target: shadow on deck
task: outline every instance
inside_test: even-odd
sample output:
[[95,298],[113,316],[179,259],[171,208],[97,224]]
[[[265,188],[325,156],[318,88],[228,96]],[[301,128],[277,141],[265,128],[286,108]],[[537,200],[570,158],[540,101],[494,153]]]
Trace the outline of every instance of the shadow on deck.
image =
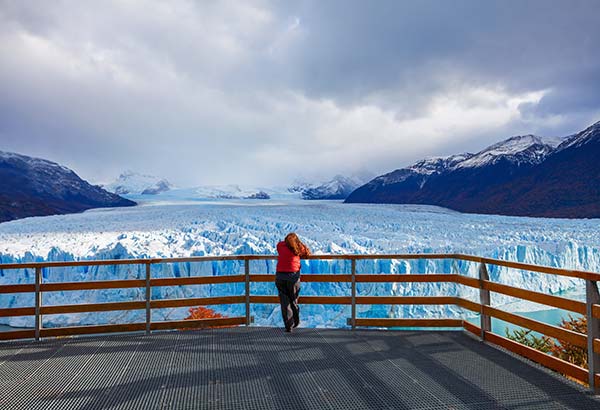
[[583,388],[529,362],[482,343],[462,332],[428,332],[314,329],[299,329],[290,335],[273,328],[237,328],[158,333],[148,336],[136,334],[48,340],[40,342],[13,342],[0,344],[0,409],[11,409],[292,409],[600,409],[600,400],[589,395]]

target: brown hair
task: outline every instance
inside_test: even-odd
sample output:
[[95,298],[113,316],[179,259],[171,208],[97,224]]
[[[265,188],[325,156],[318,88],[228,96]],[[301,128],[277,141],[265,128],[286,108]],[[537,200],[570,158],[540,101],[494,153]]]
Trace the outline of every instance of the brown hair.
[[287,246],[294,255],[302,257],[310,256],[310,251],[308,247],[302,242],[296,234],[292,232],[292,233],[287,234],[285,238],[285,242]]

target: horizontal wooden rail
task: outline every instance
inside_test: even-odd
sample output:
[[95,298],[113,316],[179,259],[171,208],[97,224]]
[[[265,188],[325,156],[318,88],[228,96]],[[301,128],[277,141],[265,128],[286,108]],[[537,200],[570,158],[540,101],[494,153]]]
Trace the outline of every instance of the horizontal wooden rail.
[[[351,304],[351,296],[300,296],[298,302],[301,304],[324,304],[343,305],[347,305]],[[263,304],[279,304],[280,302],[278,296],[258,295],[250,295],[250,303]]]
[[34,293],[35,291],[35,284],[17,284],[15,285],[0,285],[0,294],[25,293]]
[[261,304],[276,304],[280,303],[279,298],[276,296],[262,295],[251,295],[249,299],[250,299],[250,303]]
[[201,306],[225,304],[237,304],[245,302],[245,295],[240,296],[230,296],[212,297],[196,298],[176,299],[152,300],[150,303],[151,308],[174,308],[178,307]]
[[556,371],[574,378],[581,381],[587,381],[588,377],[588,373],[585,369],[540,351],[503,337],[487,331],[485,335],[488,341],[504,348],[514,353],[525,357],[531,360]]
[[[459,275],[455,274],[357,274],[355,277],[356,282],[367,283],[377,283],[381,282],[390,283],[413,282],[458,282]],[[352,281],[352,275],[348,274],[303,274],[301,277],[302,282],[330,282],[343,283]],[[249,276],[251,282],[272,282],[276,279],[274,274],[253,274]]]
[[[485,332],[485,336],[486,340],[514,353],[522,356],[553,370],[572,377],[583,382],[587,382],[588,376],[587,370],[583,368],[555,357],[517,342],[495,334],[491,332]],[[463,326],[465,330],[479,337],[481,332],[481,328],[464,320]],[[600,381],[599,377],[598,382]]]
[[[263,283],[274,282],[275,280],[275,274],[250,274],[249,276],[250,282],[255,283]],[[307,275],[302,275],[302,281],[305,281],[304,278]]]
[[459,275],[455,274],[356,274],[356,282],[366,282],[370,283],[383,282],[389,283],[404,282],[457,282]]
[[479,288],[480,284],[480,283],[479,279],[469,277],[460,275],[457,275],[456,282],[460,284],[474,288]]
[[221,327],[242,325],[246,323],[246,317],[230,317],[228,318],[204,319],[196,319],[175,321],[159,322],[154,322],[150,325],[152,330],[160,330],[181,329],[196,328],[217,327]]
[[600,305],[594,304],[592,307],[593,316],[596,318],[600,318]]
[[245,275],[225,275],[221,276],[202,276],[188,277],[166,278],[156,278],[150,280],[150,286],[172,286],[195,285],[211,284],[234,283],[240,283],[245,281]]
[[[303,274],[300,281],[313,283],[318,282],[333,282],[345,283],[353,281],[351,275],[347,274]],[[271,275],[272,279],[271,281],[275,281],[275,275]]]
[[583,334],[541,322],[518,315],[510,313],[494,308],[487,306],[483,306],[483,312],[488,315],[535,331],[573,344],[580,347],[587,348],[587,338]]
[[[347,274],[312,274],[302,274],[301,279],[302,282],[334,282],[338,283],[351,282],[351,275]],[[264,282],[275,282],[276,274],[250,274],[250,282],[258,282],[256,283]]]
[[385,304],[396,305],[440,305],[457,304],[457,297],[436,296],[428,296],[424,297],[412,296],[359,296],[355,298],[357,304],[379,305]]
[[462,254],[455,254],[454,259],[469,261],[500,266],[534,272],[551,274],[595,281],[600,281],[600,274],[598,273],[585,271],[573,270],[536,265],[528,264],[524,263],[507,261],[498,259],[488,258]]
[[382,318],[384,319],[376,318],[358,318],[354,321],[356,326],[381,327],[462,327],[463,325],[461,319],[398,319]]
[[78,326],[47,328],[40,329],[41,337],[53,337],[68,336],[92,334],[131,332],[141,331],[145,330],[145,323],[130,323],[128,324],[116,324],[98,325]]
[[117,280],[78,282],[48,283],[42,283],[39,289],[43,292],[68,291],[91,290],[118,289],[146,287],[145,280],[131,279],[129,280]]
[[31,330],[27,329],[29,330],[24,330],[8,331],[0,332],[0,340],[3,341],[21,339],[31,339],[35,337],[35,330],[31,329]]
[[467,331],[479,337],[481,333],[481,328],[471,323],[466,320],[464,320],[463,323],[463,328]]
[[49,306],[40,306],[41,314],[47,315],[52,314],[80,313],[89,312],[115,311],[128,310],[138,310],[145,309],[145,301],[133,301],[131,302],[116,302],[106,303],[84,304],[61,305]]
[[[303,259],[312,260],[426,260],[447,259],[462,260],[542,273],[546,273],[596,281],[600,281],[600,273],[541,266],[462,254],[444,254],[427,253],[423,254],[354,254],[350,255],[338,254],[312,255]],[[11,269],[52,268],[61,267],[84,266],[129,265],[160,264],[173,263],[204,262],[256,260],[275,260],[277,255],[228,255],[226,256],[208,256],[172,258],[129,259],[111,260],[94,260],[59,262],[42,262],[20,263],[0,264],[0,270]]]
[[488,281],[483,281],[483,289],[485,289],[505,295],[511,296],[530,301],[570,311],[584,315],[586,314],[586,303],[572,300],[556,296],[548,295],[541,293],[492,282]]
[[[65,336],[106,333],[145,331],[146,323],[132,323],[130,324],[116,324],[85,326],[63,327],[41,329],[42,337],[50,337]],[[240,325],[245,323],[245,317],[232,317],[230,318],[203,319],[157,322],[151,324],[152,330],[180,329],[191,328],[214,327]]]
[[462,298],[456,298],[456,304],[461,307],[474,312],[480,312],[481,310],[481,304]]
[[[173,258],[122,259],[114,260],[94,260],[47,262],[14,263],[4,264],[0,264],[0,270],[9,269],[61,268],[62,267],[85,266],[135,265],[179,263],[198,262],[207,262],[257,260],[273,260],[277,259],[277,255],[228,255],[226,256],[205,256]],[[318,255],[314,254],[302,259],[317,260],[350,260],[379,259],[403,259],[407,260],[418,259],[454,259],[455,254],[399,254],[389,255],[385,254],[379,255],[372,254],[366,255],[356,255],[330,254]]]
[[26,316],[35,315],[35,308],[33,307],[19,307],[17,308],[4,308],[0,309],[0,317],[5,317]]

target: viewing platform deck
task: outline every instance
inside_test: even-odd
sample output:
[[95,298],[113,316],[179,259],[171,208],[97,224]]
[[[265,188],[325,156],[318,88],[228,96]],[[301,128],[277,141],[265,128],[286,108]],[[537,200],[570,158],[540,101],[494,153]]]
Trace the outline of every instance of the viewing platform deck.
[[481,341],[463,331],[402,331],[319,329],[300,328],[290,335],[277,328],[235,327],[188,331],[156,332],[149,335],[136,333],[0,343],[0,409],[8,409],[263,409],[526,409],[600,409],[600,400],[586,392],[585,388],[527,360]]

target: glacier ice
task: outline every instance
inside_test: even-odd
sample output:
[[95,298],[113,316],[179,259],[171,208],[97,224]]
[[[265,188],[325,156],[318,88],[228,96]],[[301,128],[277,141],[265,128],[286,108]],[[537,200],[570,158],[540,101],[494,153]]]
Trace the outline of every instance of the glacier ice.
[[[315,253],[465,253],[513,261],[600,272],[600,233],[597,228],[597,220],[571,220],[463,214],[432,206],[351,204],[334,201],[306,202],[294,199],[268,202],[228,201],[149,202],[134,208],[98,209],[78,214],[30,218],[0,224],[0,263],[218,255],[274,254],[276,243],[289,231],[296,231]],[[357,273],[459,273],[477,276],[478,264],[461,261],[441,260],[362,260],[357,262]],[[584,284],[582,280],[488,266],[491,280],[546,293],[557,293],[582,289]],[[477,301],[477,290],[466,290],[454,284],[400,283],[366,283],[357,285],[358,295],[459,295]],[[102,267],[55,268],[43,270],[43,282],[107,280],[144,277],[144,269],[140,265]],[[143,300],[143,288],[99,291],[55,292],[44,294],[43,305],[49,305],[134,300]],[[357,306],[358,317],[456,317],[463,314],[460,308],[453,306],[382,306]],[[238,274],[243,272],[243,261],[152,265],[152,277]],[[144,321],[144,311],[44,315],[44,326]],[[244,293],[243,283],[153,288],[152,299],[199,297]],[[302,305],[303,326],[343,327],[350,316],[350,306]],[[321,273],[350,273],[350,261],[309,260],[303,262],[302,274]],[[300,295],[350,295],[350,284],[304,283]],[[258,325],[280,325],[279,307],[274,305],[253,305],[252,313]],[[34,272],[22,269],[0,271],[0,284],[33,283]],[[0,295],[0,307],[33,306],[33,294]],[[153,310],[153,320],[175,320],[187,316],[187,308]],[[274,273],[275,261],[251,261],[252,273]],[[212,306],[219,313],[229,316],[244,315],[244,305]],[[33,317],[2,318],[2,324],[28,327],[33,325]],[[275,295],[275,289],[272,283],[253,283],[252,294]],[[513,298],[495,296],[492,301],[498,306],[514,303]]]

